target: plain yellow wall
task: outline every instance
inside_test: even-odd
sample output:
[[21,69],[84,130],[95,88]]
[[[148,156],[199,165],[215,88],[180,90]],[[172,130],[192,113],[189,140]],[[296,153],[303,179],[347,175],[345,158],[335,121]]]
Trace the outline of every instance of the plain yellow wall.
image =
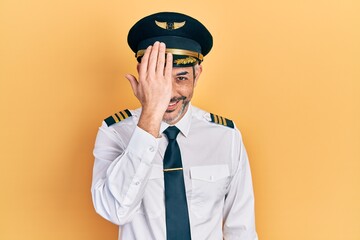
[[318,0],[190,1],[143,0],[139,1],[51,0],[0,0],[0,111],[1,141],[0,240],[47,240],[82,239],[90,240],[117,239],[117,227],[104,220],[93,211],[90,189],[93,160],[92,151],[97,129],[103,119],[116,111],[139,106],[124,75],[129,72],[135,74],[135,60],[126,43],[127,32],[134,22],[146,15],[160,11],[179,11],[196,17],[206,25],[214,36],[214,47],[203,63],[203,74],[197,87],[193,104],[234,120],[242,132],[251,162],[256,200],[256,220],[259,237],[263,240],[360,240],[360,11],[360,2],[356,0]]

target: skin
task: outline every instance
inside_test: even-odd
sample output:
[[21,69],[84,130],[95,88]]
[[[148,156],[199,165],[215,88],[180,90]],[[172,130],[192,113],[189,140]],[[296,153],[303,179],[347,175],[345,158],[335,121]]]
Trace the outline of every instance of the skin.
[[129,80],[134,94],[140,102],[142,107],[142,112],[138,124],[139,127],[158,138],[161,122],[164,121],[171,125],[177,123],[184,115],[188,109],[188,105],[193,95],[194,89],[202,71],[202,65],[197,65],[194,67],[179,67],[173,68],[172,62],[173,60],[172,54],[168,53],[165,58],[165,52],[166,48],[165,43],[155,42],[153,46],[149,46],[146,50],[141,62],[137,67],[139,79],[128,73],[125,77]]

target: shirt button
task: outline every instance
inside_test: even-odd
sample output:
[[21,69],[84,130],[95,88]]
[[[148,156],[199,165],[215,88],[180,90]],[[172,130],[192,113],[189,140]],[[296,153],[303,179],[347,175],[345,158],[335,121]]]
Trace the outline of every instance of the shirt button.
[[155,148],[154,150],[154,147],[150,147],[149,150],[150,152],[154,152]]
[[138,181],[134,183],[136,184],[134,185],[138,185],[142,182]]

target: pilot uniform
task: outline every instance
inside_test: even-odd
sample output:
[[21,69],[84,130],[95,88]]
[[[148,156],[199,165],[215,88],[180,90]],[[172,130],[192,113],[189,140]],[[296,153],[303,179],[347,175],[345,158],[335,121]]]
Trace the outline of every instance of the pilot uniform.
[[[231,120],[205,111],[190,104],[185,114],[175,125],[180,131],[176,139],[181,152],[183,180],[185,185],[185,192],[192,240],[219,240],[224,239],[257,240],[254,215],[254,198],[251,175],[247,154],[239,131]],[[95,161],[93,170],[92,195],[95,210],[104,218],[120,226],[119,239],[128,240],[158,240],[167,239],[166,214],[164,191],[164,178],[165,170],[163,164],[165,152],[169,142],[163,131],[170,126],[162,121],[158,139],[137,126],[141,112],[141,108],[135,110],[124,110],[116,113],[105,119],[99,129],[94,150]],[[175,31],[191,24],[193,28],[197,29],[198,39],[188,39],[188,45],[179,46],[185,48],[179,50],[175,40],[166,45],[174,55],[174,68],[178,65],[187,66],[194,64],[192,57],[197,62],[201,62],[204,55],[210,51],[212,45],[207,49],[196,42],[202,42],[209,47],[209,34],[199,22],[185,15],[174,13],[158,13],[143,19],[130,31],[128,39],[131,43],[135,42],[133,49],[139,61],[141,61],[142,49],[160,38],[168,40]],[[131,32],[139,31],[150,24],[154,24],[153,28],[166,34],[150,37],[144,33],[139,37],[134,37]],[[192,31],[185,30],[189,32],[181,33],[175,38],[188,37]],[[134,38],[146,38],[140,42]],[[158,31],[146,30],[151,34]]]

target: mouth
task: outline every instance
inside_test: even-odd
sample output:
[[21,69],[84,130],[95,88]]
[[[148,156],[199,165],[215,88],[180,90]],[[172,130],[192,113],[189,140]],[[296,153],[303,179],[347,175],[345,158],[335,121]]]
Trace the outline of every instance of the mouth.
[[177,101],[171,102],[170,102],[167,108],[166,112],[170,112],[174,111],[177,107],[178,104],[180,100]]
[[185,97],[178,97],[180,98],[175,98],[171,99],[171,100],[167,108],[166,112],[173,112],[178,106],[180,101],[185,99]]

